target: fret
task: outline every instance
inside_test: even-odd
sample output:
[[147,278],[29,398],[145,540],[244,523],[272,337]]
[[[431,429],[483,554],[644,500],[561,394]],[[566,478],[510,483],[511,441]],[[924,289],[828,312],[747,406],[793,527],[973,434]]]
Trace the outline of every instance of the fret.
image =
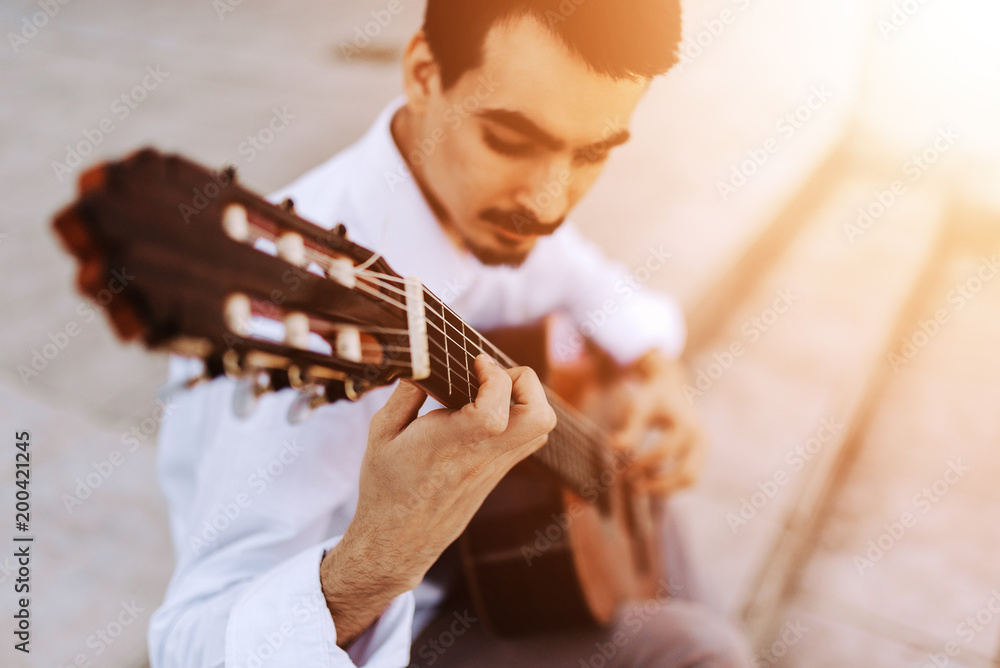
[[[531,456],[558,477],[568,488],[581,495],[606,487],[600,477],[610,463],[603,433],[583,416],[565,404],[546,388],[546,394],[557,417],[557,424],[545,446]],[[445,380],[438,383],[451,401],[451,407],[458,408],[459,399],[472,402],[478,392],[478,384],[473,365],[476,355],[486,351],[504,368],[512,367],[507,357],[433,294],[426,290],[425,298],[428,326],[428,337],[435,348],[434,362],[445,367],[434,376]]]
[[447,333],[446,316],[447,306],[425,288],[425,309],[428,326],[428,338],[432,348],[432,367],[436,372],[435,376],[442,380],[438,391],[443,402],[455,408],[470,402],[474,399],[455,381],[462,376],[455,371],[464,367],[464,363],[455,356],[461,352],[451,335]]
[[[448,383],[448,393],[450,397],[453,393],[452,375],[450,354],[449,350],[450,346],[447,335],[443,339],[446,367],[446,372]],[[443,326],[443,330],[446,334],[446,329],[445,306],[443,302],[439,303],[441,310],[441,321]]]
[[[466,348],[463,348],[468,356],[472,359],[465,365],[466,369],[466,376],[470,395],[473,395],[472,388],[472,381],[473,383],[472,373],[474,370],[473,363],[476,356]],[[467,328],[464,320],[460,320],[462,331],[462,343],[464,344],[468,341]]]
[[475,398],[477,386],[475,382],[473,364],[475,356],[468,349],[467,331],[470,329],[461,318],[450,309],[444,311],[446,336],[451,331],[454,335],[451,342],[457,350],[460,357],[455,359],[458,364],[458,382],[462,383],[462,374],[464,371],[464,381],[469,390],[469,395]]

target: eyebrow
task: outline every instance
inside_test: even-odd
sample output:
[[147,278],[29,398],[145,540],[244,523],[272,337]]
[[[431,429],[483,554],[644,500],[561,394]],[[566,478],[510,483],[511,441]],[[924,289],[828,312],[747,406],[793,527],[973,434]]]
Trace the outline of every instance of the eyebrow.
[[[553,151],[558,151],[565,148],[565,142],[553,136],[544,130],[520,112],[502,109],[487,109],[477,113],[480,117],[493,121],[525,136],[531,140]],[[607,138],[592,143],[577,150],[580,154],[601,148],[607,150],[625,143],[629,140],[631,136],[628,130],[623,129]]]

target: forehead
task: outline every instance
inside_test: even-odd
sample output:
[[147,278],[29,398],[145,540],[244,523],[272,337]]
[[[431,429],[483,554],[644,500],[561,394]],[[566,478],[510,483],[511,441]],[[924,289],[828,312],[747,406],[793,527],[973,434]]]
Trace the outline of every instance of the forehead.
[[[465,73],[450,93],[466,97],[490,89],[479,101],[482,109],[501,109],[520,112],[548,133],[570,145],[586,145],[627,127],[634,109],[647,87],[648,81],[616,80],[591,70],[583,58],[576,54],[545,26],[534,17],[522,17],[493,27],[484,41],[482,66]],[[483,76],[489,77],[492,85],[488,87],[481,86]]]

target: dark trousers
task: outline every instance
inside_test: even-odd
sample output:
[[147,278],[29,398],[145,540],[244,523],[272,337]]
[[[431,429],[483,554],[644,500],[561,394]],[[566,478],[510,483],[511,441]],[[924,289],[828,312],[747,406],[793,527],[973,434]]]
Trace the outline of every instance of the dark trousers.
[[668,508],[664,505],[661,515],[665,572],[669,574],[669,591],[661,598],[631,605],[622,610],[615,623],[610,628],[560,632],[524,638],[505,639],[492,636],[477,619],[470,603],[459,593],[442,607],[442,612],[414,642],[411,649],[411,668],[493,668],[734,668],[748,665],[745,643],[721,613],[707,605]]

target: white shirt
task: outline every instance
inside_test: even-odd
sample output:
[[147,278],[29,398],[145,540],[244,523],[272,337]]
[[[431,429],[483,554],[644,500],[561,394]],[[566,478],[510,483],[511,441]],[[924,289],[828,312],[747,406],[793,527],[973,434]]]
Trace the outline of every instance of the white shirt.
[[[399,667],[408,665],[411,639],[430,618],[443,593],[428,582],[394,600],[375,624],[345,651],[338,647],[336,627],[326,607],[319,580],[322,554],[338,542],[353,515],[370,419],[386,399],[391,387],[372,391],[356,403],[343,402],[317,409],[306,421],[291,425],[285,416],[297,393],[289,389],[263,397],[248,417],[237,417],[232,410],[235,382],[222,378],[172,393],[159,439],[158,474],[169,505],[171,529],[177,564],[163,602],[151,620],[148,636],[152,668],[372,666]],[[353,241],[382,253],[400,275],[415,276],[479,331],[528,323],[556,311],[624,364],[657,347],[676,357],[684,346],[685,330],[682,313],[674,299],[648,293],[627,279],[629,271],[607,259],[569,224],[540,242],[521,268],[486,267],[448,240],[417,188],[392,139],[388,124],[403,100],[395,100],[360,141],[272,196],[273,202],[292,196],[299,216],[328,229],[344,222]],[[192,375],[198,364],[175,356],[170,365],[170,386]]]

